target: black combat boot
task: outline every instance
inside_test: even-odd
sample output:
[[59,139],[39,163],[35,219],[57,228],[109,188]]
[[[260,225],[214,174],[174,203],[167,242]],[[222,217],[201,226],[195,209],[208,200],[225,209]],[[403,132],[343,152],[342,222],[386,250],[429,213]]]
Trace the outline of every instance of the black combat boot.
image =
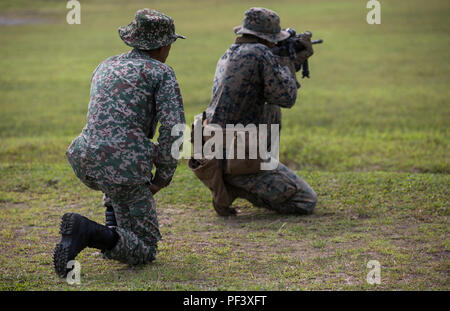
[[56,245],[53,257],[53,261],[56,273],[61,277],[65,277],[70,270],[67,267],[67,263],[75,258],[84,248],[89,247],[96,248],[102,250],[108,250],[113,248],[116,244],[119,238],[118,234],[115,230],[99,224],[85,217],[75,213],[67,213],[63,215],[60,227],[61,241]]
[[116,219],[114,210],[112,206],[106,205],[105,216],[106,220],[105,222],[105,226],[110,227],[116,227],[117,225]]

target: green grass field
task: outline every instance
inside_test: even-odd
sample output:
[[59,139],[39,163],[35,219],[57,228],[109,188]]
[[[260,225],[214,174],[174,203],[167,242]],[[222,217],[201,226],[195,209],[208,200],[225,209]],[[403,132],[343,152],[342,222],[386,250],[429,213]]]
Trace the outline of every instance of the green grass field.
[[[367,25],[366,1],[351,0],[259,1],[106,1],[81,0],[81,25],[67,25],[65,1],[0,1],[0,21],[27,20],[33,24],[0,25],[0,290],[361,290],[450,290],[449,179],[450,61],[450,2],[443,0],[411,0],[381,1],[382,25]],[[81,264],[81,285],[69,285],[54,274],[51,255],[57,242],[60,218],[65,212],[75,211],[103,223],[102,194],[88,189],[76,178],[65,158],[65,150],[84,125],[89,97],[90,77],[97,64],[108,57],[129,50],[118,37],[117,28],[130,22],[138,8],[151,7],[175,18],[177,32],[189,38],[175,42],[167,62],[175,69],[181,88],[188,123],[208,105],[217,60],[234,39],[233,27],[242,23],[244,11],[253,6],[269,7],[279,13],[283,27],[312,31],[315,38],[324,38],[324,44],[315,47],[315,55],[310,59],[311,80],[302,80],[297,104],[291,110],[283,110],[280,157],[316,190],[320,199],[315,214],[307,217],[286,216],[253,207],[248,202],[238,201],[242,211],[238,217],[219,218],[212,209],[210,193],[181,162],[171,186],[156,195],[162,239],[157,260],[150,265],[134,267],[102,259],[95,249],[85,249],[78,258]],[[366,280],[368,260],[378,260],[381,265],[381,285],[369,285]]]

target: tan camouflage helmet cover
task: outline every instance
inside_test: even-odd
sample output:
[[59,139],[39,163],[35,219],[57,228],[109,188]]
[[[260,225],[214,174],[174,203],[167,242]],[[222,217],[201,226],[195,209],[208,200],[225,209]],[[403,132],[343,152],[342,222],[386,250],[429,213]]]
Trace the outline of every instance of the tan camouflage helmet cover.
[[245,14],[242,26],[236,26],[234,29],[235,34],[251,34],[268,41],[274,43],[281,41],[289,37],[289,33],[286,31],[281,29],[280,24],[280,19],[278,15],[273,11],[265,8],[255,7],[246,11]]
[[160,12],[147,8],[136,11],[135,20],[131,22],[128,26],[119,27],[118,32],[120,37],[128,46],[143,50],[151,50],[172,44],[176,39],[180,38],[184,39],[187,37],[175,33],[175,29],[174,22],[172,18]]

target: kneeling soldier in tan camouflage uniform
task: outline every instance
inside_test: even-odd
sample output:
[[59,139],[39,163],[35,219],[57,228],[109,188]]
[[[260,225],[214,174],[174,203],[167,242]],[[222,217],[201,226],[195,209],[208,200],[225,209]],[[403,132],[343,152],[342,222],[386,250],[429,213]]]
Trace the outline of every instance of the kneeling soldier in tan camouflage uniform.
[[[133,48],[130,52],[108,58],[95,69],[92,77],[90,99],[86,125],[79,136],[73,140],[67,151],[68,160],[78,178],[89,187],[95,190],[101,190],[105,195],[105,203],[114,209],[117,226],[103,226],[75,213],[67,213],[63,216],[60,231],[62,238],[55,248],[53,259],[57,275],[64,276],[68,273],[66,264],[87,246],[102,250],[104,257],[131,264],[141,264],[153,261],[156,255],[158,242],[161,238],[153,195],[162,188],[169,185],[177,165],[177,160],[171,156],[171,146],[180,136],[170,136],[173,125],[185,123],[183,104],[177,80],[171,67],[165,64],[172,43],[178,38],[185,38],[175,33],[174,21],[169,17],[154,10],[144,9],[137,11],[134,21],[127,26],[119,28],[119,35],[126,44]],[[157,145],[150,140],[154,134],[158,121],[161,123]],[[155,177],[151,174],[153,163],[156,167]]]
[[[277,56],[272,53],[271,49],[276,43],[289,37],[289,32],[280,29],[280,20],[276,12],[263,8],[250,8],[245,14],[242,26],[235,27],[235,33],[241,35],[219,60],[217,65],[210,104],[206,111],[204,124],[216,124],[225,130],[227,124],[246,126],[250,124],[267,124],[269,128],[271,124],[281,124],[281,107],[290,108],[295,104],[297,97],[297,90],[300,86],[296,78],[296,69],[300,69],[305,60],[313,54],[310,38],[306,37],[302,38],[302,42],[305,47],[304,51],[297,53],[294,60]],[[274,170],[262,170],[251,173],[240,174],[238,169],[235,174],[227,173],[229,164],[233,164],[233,160],[198,160],[190,159],[189,166],[196,175],[213,192],[213,205],[217,213],[223,216],[235,214],[236,210],[230,207],[234,199],[239,197],[246,199],[255,205],[282,213],[297,214],[311,214],[317,202],[317,197],[311,186],[280,162]],[[252,165],[243,166],[243,171]]]

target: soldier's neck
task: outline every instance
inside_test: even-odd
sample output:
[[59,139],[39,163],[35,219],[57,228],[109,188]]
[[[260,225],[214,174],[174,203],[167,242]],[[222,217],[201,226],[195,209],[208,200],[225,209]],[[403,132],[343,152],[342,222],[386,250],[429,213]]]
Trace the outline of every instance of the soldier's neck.
[[258,37],[251,35],[247,35],[245,34],[241,36],[236,38],[235,40],[235,44],[254,43],[258,43],[263,44],[269,47],[270,48],[271,48],[276,45],[272,43]]

